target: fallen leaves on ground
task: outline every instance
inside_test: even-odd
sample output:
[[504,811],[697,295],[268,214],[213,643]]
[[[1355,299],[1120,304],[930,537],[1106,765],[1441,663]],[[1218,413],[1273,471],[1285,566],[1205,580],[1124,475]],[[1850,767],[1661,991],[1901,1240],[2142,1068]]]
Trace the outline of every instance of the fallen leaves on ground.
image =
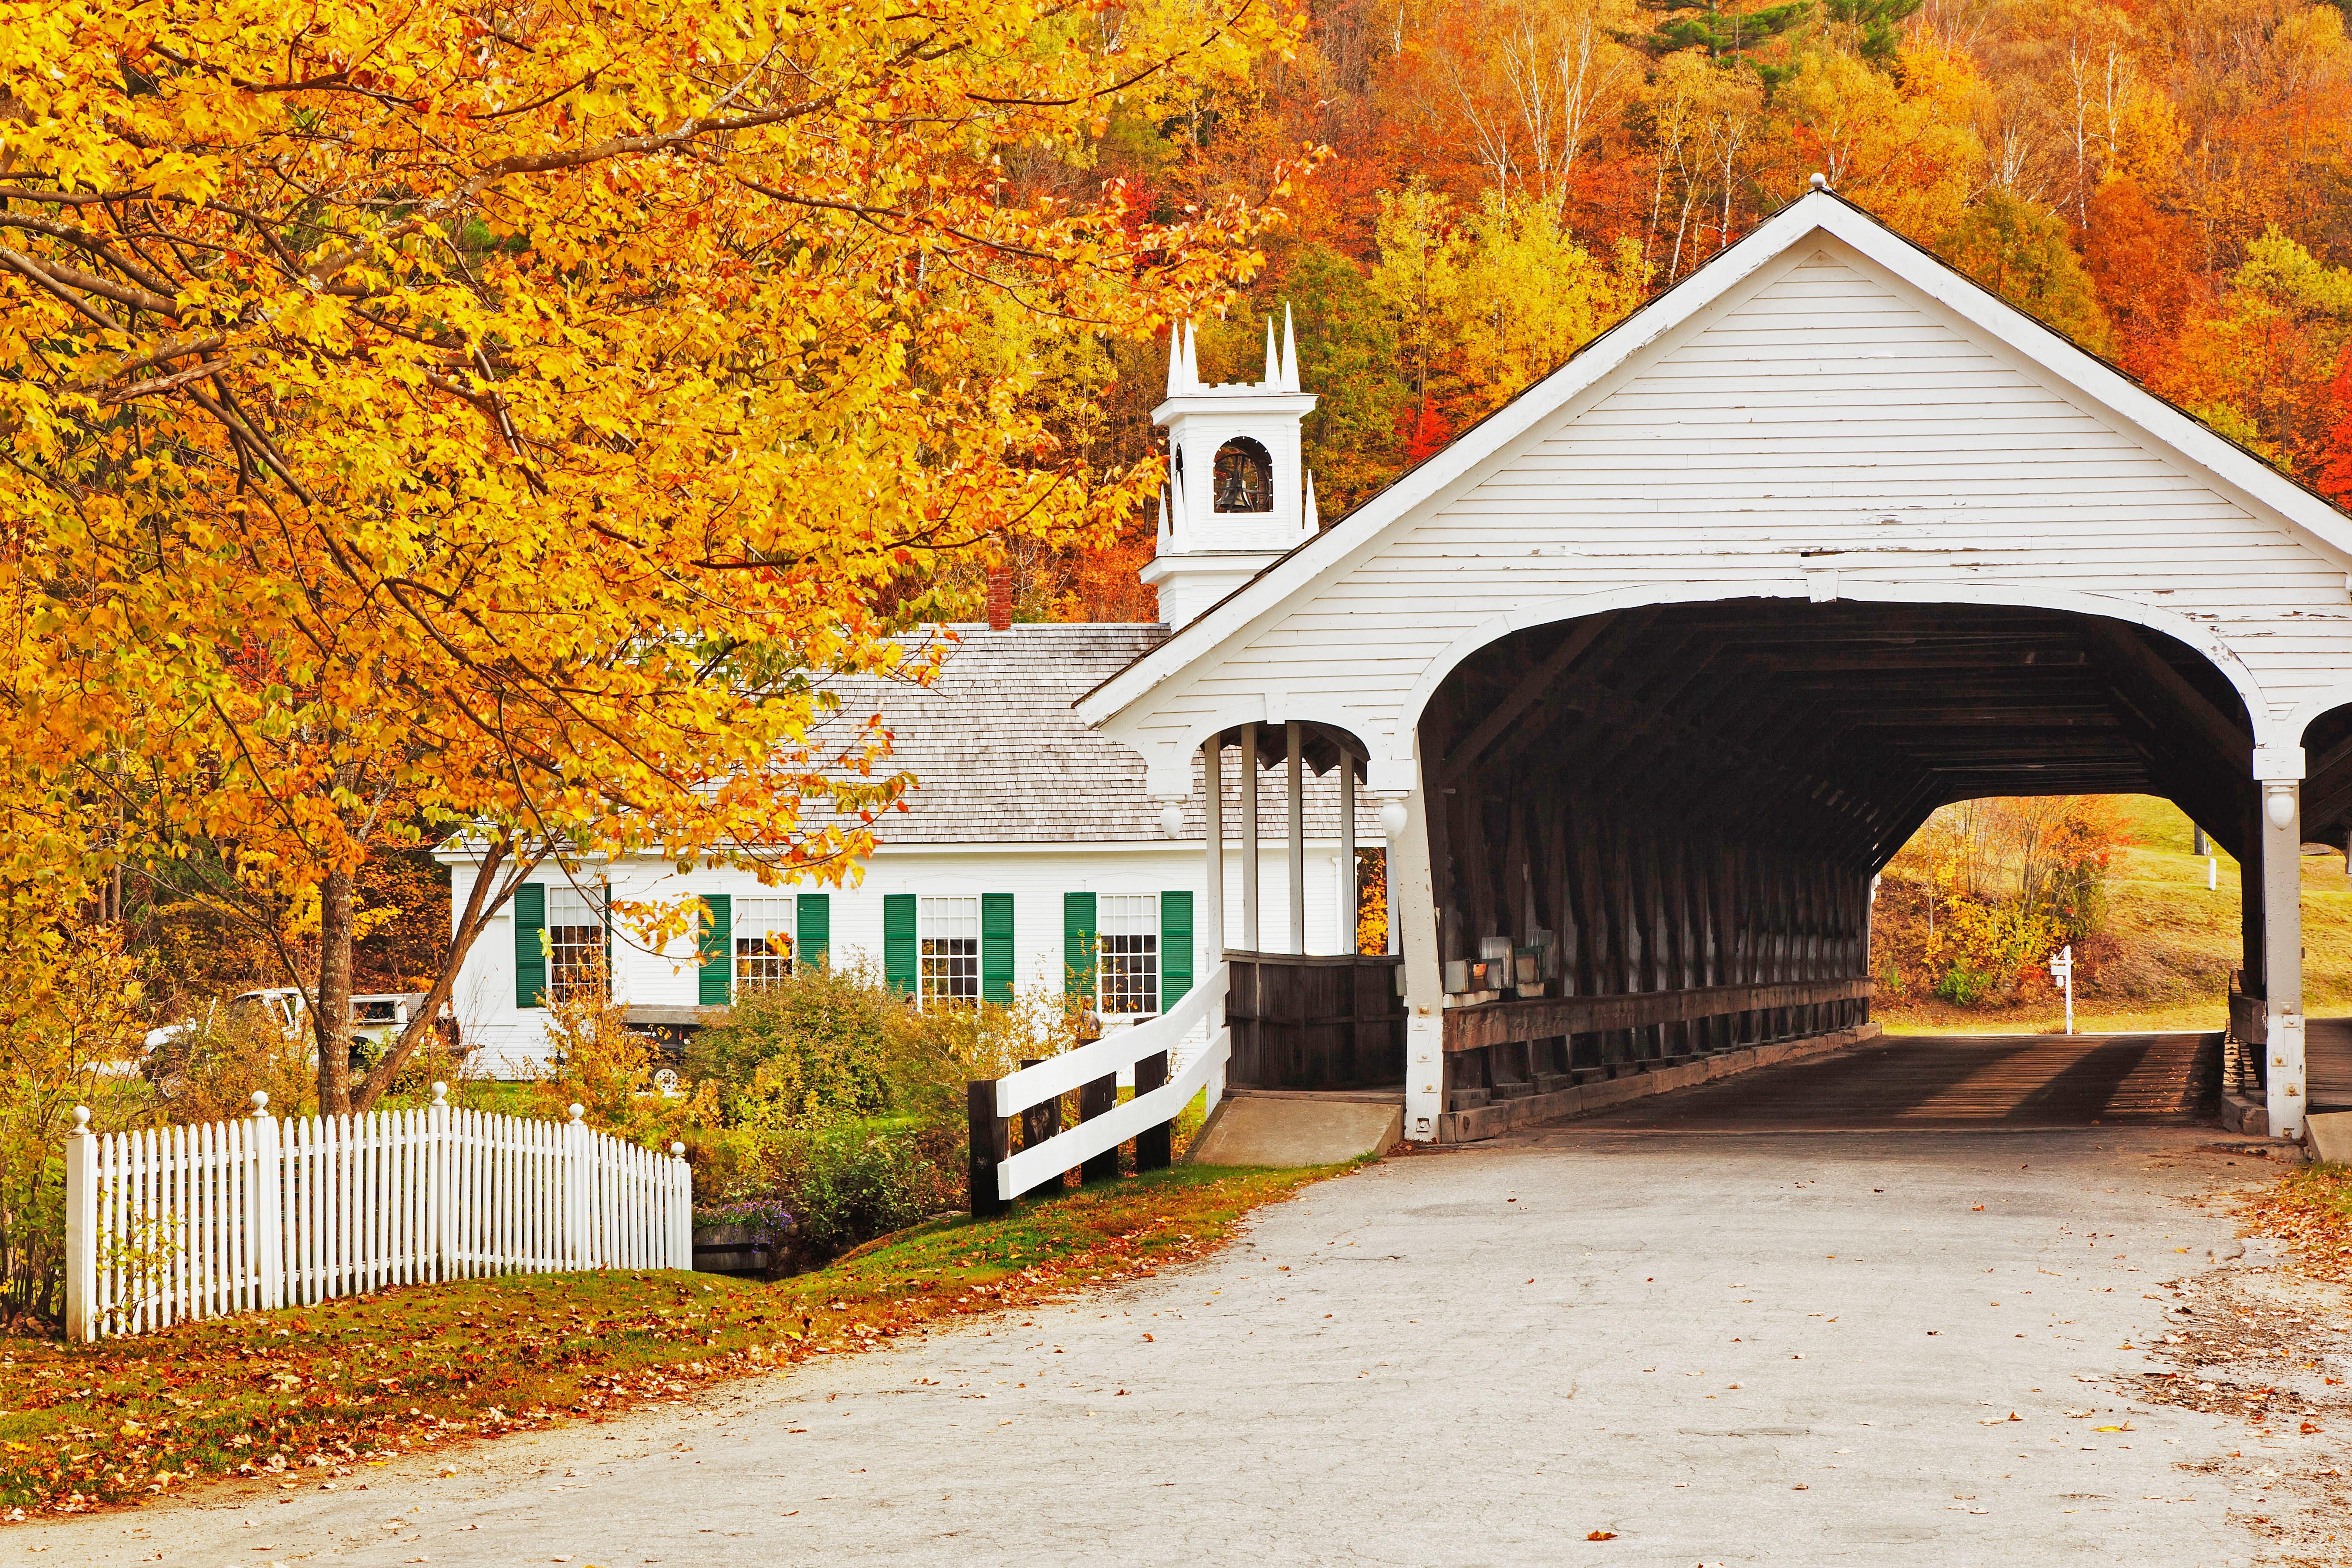
[[941,1322],[1058,1300],[1083,1287],[1138,1279],[1213,1251],[1247,1212],[1328,1173],[1179,1168],[1022,1204],[1001,1220],[938,1220],[845,1258],[827,1268],[771,1285],[679,1271],[519,1275],[387,1289],[285,1310],[213,1320],[78,1348],[46,1340],[0,1337],[0,1521],[93,1510],[223,1477],[254,1477],[282,1488],[324,1483],[407,1456],[687,1394],[703,1384],[877,1345]]

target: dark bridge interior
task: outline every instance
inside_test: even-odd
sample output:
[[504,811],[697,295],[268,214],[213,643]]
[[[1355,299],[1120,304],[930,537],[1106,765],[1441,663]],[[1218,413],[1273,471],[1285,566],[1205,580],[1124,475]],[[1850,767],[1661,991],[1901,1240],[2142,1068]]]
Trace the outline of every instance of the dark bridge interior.
[[[2191,648],[2137,625],[2063,613],[1992,607],[1748,600],[1627,610],[1528,630],[1469,658],[1438,691],[1420,728],[1446,984],[1447,1111],[1465,1137],[1503,1101],[1742,1047],[1849,1028],[1868,1016],[1867,926],[1871,879],[1937,805],[1982,795],[2142,792],[2171,798],[2249,870],[2260,847],[2250,724],[2231,684]],[[2316,750],[2307,834],[2338,826],[2352,807],[2352,742],[2339,759]],[[2260,900],[2247,900],[2247,994],[2260,995]]]

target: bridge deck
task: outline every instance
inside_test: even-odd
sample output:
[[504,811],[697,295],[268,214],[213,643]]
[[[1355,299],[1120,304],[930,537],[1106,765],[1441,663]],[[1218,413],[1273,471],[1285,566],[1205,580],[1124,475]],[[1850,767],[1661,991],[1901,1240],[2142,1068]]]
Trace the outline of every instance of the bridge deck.
[[2306,1026],[2306,1090],[2313,1111],[2352,1110],[2352,1018],[2311,1018]]
[[[2212,1116],[2218,1091],[2221,1056],[2218,1032],[2107,1036],[1899,1037],[1861,1050],[1770,1068],[1603,1112],[1594,1120],[1613,1129],[1703,1130],[2042,1128],[2115,1124],[2182,1125]],[[2345,1024],[2346,1044],[2352,1048],[2352,1023]]]

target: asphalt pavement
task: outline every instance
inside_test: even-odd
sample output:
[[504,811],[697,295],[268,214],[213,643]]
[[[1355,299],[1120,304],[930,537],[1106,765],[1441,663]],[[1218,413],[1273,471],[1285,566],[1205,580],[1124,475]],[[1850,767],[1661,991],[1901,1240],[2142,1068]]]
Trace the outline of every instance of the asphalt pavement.
[[2150,1568],[2352,1561],[2341,1498],[2352,1412],[2335,1402],[2351,1361],[2331,1328],[2346,1306],[2238,1236],[2226,1199],[2279,1169],[2200,1130],[1835,1133],[1635,1132],[1571,1123],[1459,1152],[1396,1157],[1264,1211],[1235,1247],[1191,1269],[709,1392],[693,1402],[383,1468],[331,1490],[215,1492],[157,1509],[0,1531],[0,1557],[32,1563],[655,1564],[1674,1564],[1924,1565],[2112,1563]]

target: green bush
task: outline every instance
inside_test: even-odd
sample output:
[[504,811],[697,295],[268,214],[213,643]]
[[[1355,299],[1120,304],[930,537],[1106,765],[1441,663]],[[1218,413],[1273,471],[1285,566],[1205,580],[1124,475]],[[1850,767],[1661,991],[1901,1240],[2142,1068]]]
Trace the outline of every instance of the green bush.
[[795,1216],[791,1263],[803,1268],[965,1201],[964,1085],[969,1079],[1002,1077],[1024,1060],[1055,1054],[1073,1043],[1076,1014],[1058,994],[1037,993],[1009,1004],[917,1010],[868,969],[802,970],[771,988],[741,996],[725,1021],[701,1030],[687,1053],[696,1093],[713,1096],[721,1126],[688,1134],[698,1196],[705,1205],[772,1204]]
[[1973,1005],[1993,988],[1994,977],[1965,965],[1956,965],[1937,981],[1933,993],[1936,996],[1962,1006]]
[[921,1076],[909,1058],[908,1012],[902,1001],[861,972],[803,968],[768,989],[748,993],[736,1002],[726,1022],[700,1030],[687,1056],[689,1077],[716,1084],[720,1112],[729,1127],[780,1131],[819,1127],[836,1121],[886,1115],[898,1108]]
[[956,1188],[937,1156],[943,1152],[923,1129],[890,1130],[839,1125],[811,1135],[806,1145],[806,1163],[797,1184],[796,1227],[803,1248],[828,1257],[911,1224],[956,1202]]

